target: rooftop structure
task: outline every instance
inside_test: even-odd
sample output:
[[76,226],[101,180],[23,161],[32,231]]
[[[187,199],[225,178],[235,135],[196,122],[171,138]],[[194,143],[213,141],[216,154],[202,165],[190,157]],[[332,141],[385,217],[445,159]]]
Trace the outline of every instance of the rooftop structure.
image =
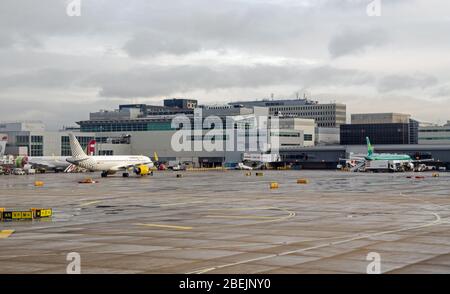
[[327,103],[323,104],[318,102],[307,99],[282,99],[280,100],[265,100],[243,101],[228,103],[231,105],[240,105],[246,107],[253,106],[268,107],[270,116],[294,117],[312,119],[314,119],[318,127],[336,127],[346,123],[346,105],[338,103]]
[[351,114],[351,124],[388,124],[405,123],[409,123],[411,115],[407,114],[393,113],[367,113],[363,114]]

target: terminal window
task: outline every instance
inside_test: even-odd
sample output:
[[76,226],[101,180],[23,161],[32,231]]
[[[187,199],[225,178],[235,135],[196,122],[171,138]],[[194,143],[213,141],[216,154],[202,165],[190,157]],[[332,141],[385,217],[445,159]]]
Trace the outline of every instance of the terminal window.
[[304,134],[304,141],[312,141],[313,139],[313,138],[312,134]]

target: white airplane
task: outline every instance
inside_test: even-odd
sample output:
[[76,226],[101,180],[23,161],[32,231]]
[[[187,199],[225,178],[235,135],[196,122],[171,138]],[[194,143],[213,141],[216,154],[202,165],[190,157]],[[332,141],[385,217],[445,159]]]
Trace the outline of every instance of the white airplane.
[[245,165],[243,164],[245,163],[240,162],[242,163],[238,163],[238,165],[236,167],[237,170],[253,170],[253,168],[249,166]]
[[43,156],[41,157],[25,157],[23,163],[27,164],[27,163],[36,168],[41,168],[45,170],[53,170],[56,172],[61,172],[66,170],[70,165],[70,163],[66,160],[70,157],[52,156]]
[[[18,157],[16,161],[17,163],[17,167],[23,168],[27,164],[31,165],[33,168],[37,168],[45,170],[45,171],[52,170],[55,172],[61,172],[66,171],[71,165],[67,160],[70,156],[34,156],[36,157],[28,156],[23,157]],[[87,154],[92,155],[95,153],[95,147],[96,141],[92,140],[88,142],[87,150]]]
[[132,170],[138,175],[144,176],[149,174],[152,167],[153,169],[153,163],[149,157],[145,156],[93,156],[86,155],[78,141],[73,134],[69,134],[70,146],[71,147],[72,157],[67,159],[68,162],[85,169],[92,171],[102,171],[101,177],[106,177],[111,174],[114,174],[119,171],[123,171],[123,177],[129,177],[129,171]]
[[6,146],[8,138],[7,136],[2,136],[4,137],[0,137],[0,156],[3,156],[5,153]]

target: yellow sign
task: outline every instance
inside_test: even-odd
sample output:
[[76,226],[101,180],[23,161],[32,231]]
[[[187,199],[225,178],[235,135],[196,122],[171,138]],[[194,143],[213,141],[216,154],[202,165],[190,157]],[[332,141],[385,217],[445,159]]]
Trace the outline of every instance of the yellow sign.
[[34,218],[51,217],[52,215],[52,209],[44,209],[32,208],[32,211],[34,215]]
[[33,216],[31,211],[13,211],[11,214],[11,218],[14,220],[23,219],[33,219]]
[[48,217],[52,216],[52,210],[50,209],[44,209],[42,210],[41,211],[41,217]]

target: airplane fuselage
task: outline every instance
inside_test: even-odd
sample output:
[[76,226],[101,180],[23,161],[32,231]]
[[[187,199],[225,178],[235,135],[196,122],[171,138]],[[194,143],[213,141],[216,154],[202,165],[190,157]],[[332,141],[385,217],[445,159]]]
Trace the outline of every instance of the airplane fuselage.
[[409,155],[403,154],[372,154],[365,157],[368,160],[389,160],[408,161],[412,161],[411,157]]
[[68,166],[69,164],[66,160],[70,157],[65,157],[57,156],[59,157],[47,156],[44,156],[40,157],[29,157],[27,158],[27,162],[32,165],[42,166],[44,167],[46,166],[50,168],[63,168]]
[[92,171],[105,171],[114,172],[120,170],[125,170],[124,166],[148,165],[150,168],[153,167],[153,164],[149,157],[143,156],[90,156],[81,159],[69,158],[67,160],[68,162],[89,170]]

